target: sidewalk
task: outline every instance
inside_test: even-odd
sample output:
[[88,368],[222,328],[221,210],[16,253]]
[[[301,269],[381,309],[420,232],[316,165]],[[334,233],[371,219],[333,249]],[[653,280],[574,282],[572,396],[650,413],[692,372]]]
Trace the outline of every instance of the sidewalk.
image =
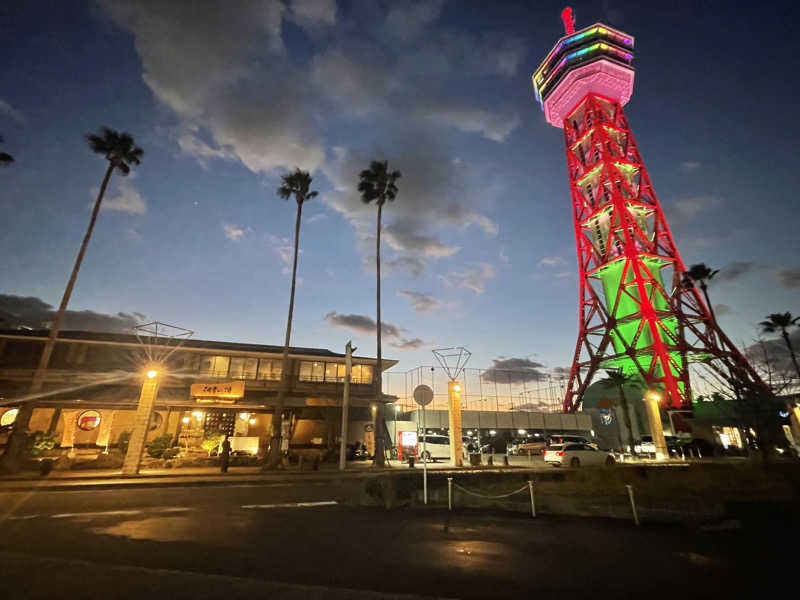
[[[220,472],[219,467],[196,467],[161,469],[142,469],[137,476],[123,478],[121,470],[68,470],[52,471],[47,477],[42,477],[36,472],[26,472],[0,477],[0,492],[39,490],[66,490],[132,487],[146,487],[243,484],[272,484],[341,479],[361,479],[381,474],[409,470],[408,464],[392,461],[386,469],[373,468],[370,461],[349,462],[345,471],[338,471],[338,465],[322,464],[317,472],[309,468],[299,471],[296,466],[278,471],[262,471],[259,466],[241,467],[230,467],[227,473]],[[435,463],[428,466],[430,471],[446,471],[452,469],[448,463]],[[518,467],[483,467],[479,471],[523,471]],[[414,471],[422,473],[422,466],[418,464]],[[462,468],[459,473],[470,469]]]

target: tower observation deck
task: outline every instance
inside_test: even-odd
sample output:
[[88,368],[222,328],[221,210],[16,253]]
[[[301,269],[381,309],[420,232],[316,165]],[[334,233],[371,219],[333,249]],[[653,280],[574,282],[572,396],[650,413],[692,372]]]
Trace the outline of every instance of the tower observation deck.
[[575,32],[566,16],[567,34],[559,40],[532,76],[534,91],[548,122],[564,131],[570,194],[580,276],[579,333],[563,406],[565,412],[577,411],[584,393],[598,369],[618,369],[642,381],[647,388],[659,391],[665,408],[688,408],[692,401],[689,363],[701,363],[737,390],[766,387],[756,373],[719,327],[691,280],[682,261],[623,110],[633,93],[633,37],[599,22]]

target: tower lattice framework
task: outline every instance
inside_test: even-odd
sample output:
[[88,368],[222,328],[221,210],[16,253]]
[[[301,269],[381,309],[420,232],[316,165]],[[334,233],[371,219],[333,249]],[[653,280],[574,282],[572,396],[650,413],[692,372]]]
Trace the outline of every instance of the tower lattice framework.
[[579,333],[564,403],[564,411],[576,411],[584,392],[599,368],[616,368],[641,377],[648,387],[663,391],[666,405],[676,408],[691,405],[690,361],[702,361],[735,387],[764,387],[759,377],[719,327],[695,287],[685,285],[685,269],[620,103],[597,93],[587,93],[566,116],[563,123],[580,280]]

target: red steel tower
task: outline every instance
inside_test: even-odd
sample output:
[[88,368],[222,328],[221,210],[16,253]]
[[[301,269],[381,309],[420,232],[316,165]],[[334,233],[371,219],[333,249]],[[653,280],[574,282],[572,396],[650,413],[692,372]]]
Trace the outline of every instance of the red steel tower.
[[564,131],[570,191],[580,277],[579,334],[563,407],[565,412],[577,411],[584,393],[598,369],[619,369],[644,381],[647,387],[660,391],[666,408],[688,408],[692,400],[689,363],[702,362],[735,388],[765,387],[757,374],[718,326],[695,286],[689,280],[623,110],[633,91],[633,37],[600,23],[573,32],[571,14],[564,13],[567,35],[561,38],[532,76],[534,89],[548,122]]

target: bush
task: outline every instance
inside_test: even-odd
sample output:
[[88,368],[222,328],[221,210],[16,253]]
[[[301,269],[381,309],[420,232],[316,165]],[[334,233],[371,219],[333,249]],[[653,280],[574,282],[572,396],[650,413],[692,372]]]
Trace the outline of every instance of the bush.
[[225,436],[222,432],[216,431],[209,431],[205,432],[202,444],[202,448],[206,450],[210,456],[212,452],[217,451]]
[[132,433],[131,431],[124,431],[120,433],[118,438],[117,445],[118,449],[122,452],[123,455],[126,455]]
[[176,458],[180,456],[180,448],[176,447],[170,447],[163,451],[161,458],[166,459],[171,459]]
[[48,451],[53,449],[56,444],[56,437],[54,433],[49,434],[43,431],[37,431],[27,436],[27,448],[28,456],[35,458]]
[[172,436],[168,434],[165,434],[154,439],[146,445],[146,449],[149,456],[153,458],[162,458],[166,450],[172,446]]

